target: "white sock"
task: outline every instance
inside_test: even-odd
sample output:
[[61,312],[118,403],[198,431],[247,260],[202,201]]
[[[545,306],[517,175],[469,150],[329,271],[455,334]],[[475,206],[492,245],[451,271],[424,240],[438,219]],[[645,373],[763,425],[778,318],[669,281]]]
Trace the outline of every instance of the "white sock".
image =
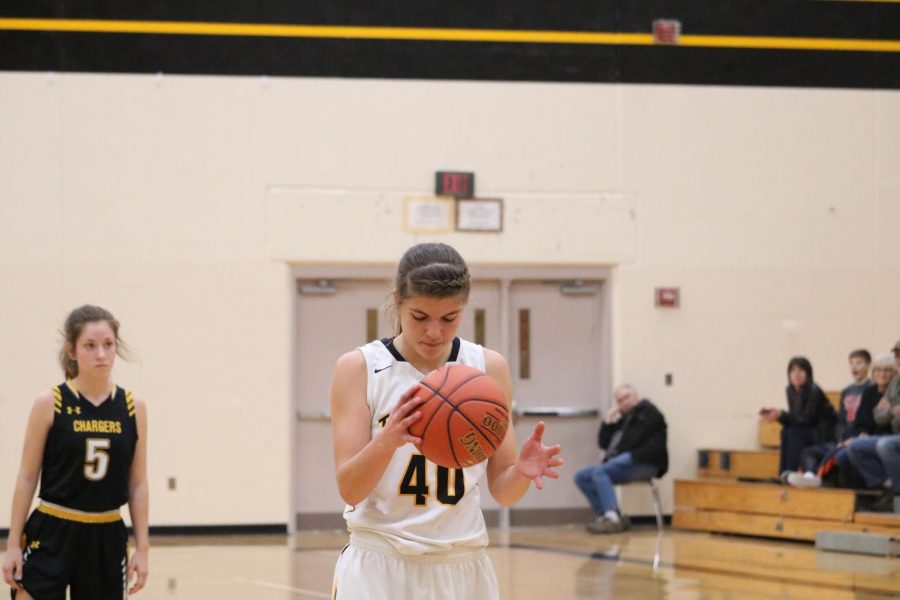
[[606,511],[603,516],[604,517],[609,520],[617,523],[620,522],[619,514],[615,511]]
[[806,471],[804,474],[804,477],[811,478],[815,478],[816,476],[816,474],[810,471]]

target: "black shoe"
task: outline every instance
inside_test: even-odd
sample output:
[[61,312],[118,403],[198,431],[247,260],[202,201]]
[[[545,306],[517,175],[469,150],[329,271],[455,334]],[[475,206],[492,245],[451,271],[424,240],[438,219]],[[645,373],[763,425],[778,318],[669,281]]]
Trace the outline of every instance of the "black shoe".
[[605,517],[601,516],[585,526],[587,531],[594,534],[618,533],[625,530],[621,521],[613,521]]
[[872,505],[877,497],[867,494],[863,495],[857,494],[855,499],[854,508],[855,512],[871,512]]
[[893,504],[896,493],[892,490],[885,490],[882,494],[873,501],[869,510],[873,512],[893,512]]

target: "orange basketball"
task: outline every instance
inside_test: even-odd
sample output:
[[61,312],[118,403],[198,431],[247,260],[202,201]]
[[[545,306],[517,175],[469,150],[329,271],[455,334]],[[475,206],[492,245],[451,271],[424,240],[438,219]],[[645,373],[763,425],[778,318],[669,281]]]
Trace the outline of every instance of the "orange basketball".
[[496,450],[504,438],[509,422],[506,398],[502,389],[490,376],[475,368],[460,364],[448,364],[432,372],[420,382],[416,395],[426,400],[417,409],[423,416],[408,428],[411,434],[422,439],[421,450],[425,457],[432,462],[448,468],[459,468],[472,466],[488,459]]

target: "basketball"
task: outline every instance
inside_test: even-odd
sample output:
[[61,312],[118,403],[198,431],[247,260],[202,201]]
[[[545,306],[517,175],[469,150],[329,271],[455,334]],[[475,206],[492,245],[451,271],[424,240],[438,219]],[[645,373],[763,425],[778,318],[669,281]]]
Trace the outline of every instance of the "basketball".
[[432,462],[448,468],[462,468],[477,464],[491,457],[504,438],[509,422],[506,398],[502,389],[490,376],[475,368],[460,364],[445,365],[426,376],[420,383],[415,395],[426,400],[417,409],[423,416],[408,428],[411,434],[422,439],[421,450],[425,457]]

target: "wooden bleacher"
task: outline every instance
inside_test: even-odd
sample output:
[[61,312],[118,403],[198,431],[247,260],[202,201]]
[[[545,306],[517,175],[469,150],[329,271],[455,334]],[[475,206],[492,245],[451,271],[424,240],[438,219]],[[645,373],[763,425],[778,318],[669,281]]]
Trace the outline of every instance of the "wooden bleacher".
[[680,529],[813,541],[817,531],[847,531],[881,533],[900,537],[900,514],[855,512],[856,491],[829,488],[801,489],[781,485],[709,480],[705,481],[675,480],[675,509],[672,520],[673,527]]
[[698,466],[697,473],[699,478],[708,479],[760,480],[766,481],[778,478],[779,450],[742,450],[700,449],[698,453]]
[[[770,483],[778,478],[780,434],[780,424],[760,422],[758,450],[702,449],[698,451],[698,480],[676,480],[674,492],[675,509],[672,520],[672,527],[689,530],[814,541],[817,531],[846,531],[879,533],[900,537],[900,514],[856,512],[855,507],[858,491],[831,488],[801,489]],[[837,406],[840,401],[840,392],[827,392],[830,401]]]

